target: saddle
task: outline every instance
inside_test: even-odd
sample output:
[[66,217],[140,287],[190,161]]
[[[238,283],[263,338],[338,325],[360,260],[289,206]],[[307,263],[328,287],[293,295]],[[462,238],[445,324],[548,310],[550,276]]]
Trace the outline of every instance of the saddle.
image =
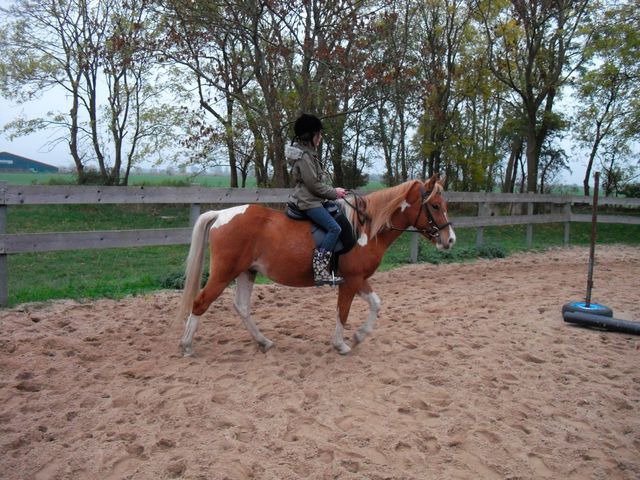
[[[341,233],[337,243],[333,250],[334,256],[334,260],[337,260],[337,256],[347,253],[355,246],[356,240],[351,224],[347,219],[342,209],[337,203],[330,201],[326,201],[323,205],[336,221],[341,228]],[[301,210],[292,202],[288,202],[286,208],[286,215],[293,220],[302,221],[308,221],[310,224],[310,230],[317,249],[326,235],[326,231],[311,221],[306,215],[303,210]]]

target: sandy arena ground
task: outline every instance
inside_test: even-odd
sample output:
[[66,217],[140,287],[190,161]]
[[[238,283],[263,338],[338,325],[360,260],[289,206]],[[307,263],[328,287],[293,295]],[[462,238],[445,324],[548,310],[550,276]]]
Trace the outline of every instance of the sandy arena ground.
[[[64,301],[0,311],[0,479],[30,479],[490,479],[640,479],[640,336],[583,329],[562,322],[561,304],[584,299],[588,249],[572,248],[467,264],[408,266],[374,276],[373,284],[383,303],[377,330],[347,357],[338,356],[328,344],[334,326],[336,293],[331,288],[295,290],[269,284],[255,287],[253,317],[276,346],[266,354],[259,352],[233,310],[230,287],[205,315],[195,338],[196,358],[181,358],[177,345],[182,327],[170,327],[179,292],[165,292],[118,301],[106,300],[88,303]],[[598,246],[593,300],[613,307],[615,317],[640,321],[640,248]],[[356,298],[346,333],[350,336],[367,315],[366,303]]]

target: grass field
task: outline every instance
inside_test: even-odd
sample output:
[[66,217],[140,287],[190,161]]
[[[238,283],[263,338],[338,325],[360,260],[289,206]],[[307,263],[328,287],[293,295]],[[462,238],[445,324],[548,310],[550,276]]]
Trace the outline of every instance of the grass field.
[[[161,173],[155,174],[149,173],[147,174],[131,174],[129,182],[129,186],[139,186],[143,185],[148,186],[182,186],[195,185],[220,188],[229,187],[229,177],[217,175],[201,175],[193,176],[185,174],[181,174],[169,175],[165,173]],[[0,182],[5,182],[10,185],[46,185],[75,184],[75,176],[69,173],[0,173]],[[382,183],[374,181],[363,187],[366,190],[378,189],[383,187]],[[246,188],[252,188],[256,187],[256,182],[254,177],[248,177],[246,181]]]
[[[134,174],[130,175],[129,186],[150,185],[177,185],[184,186],[192,184],[211,187],[229,187],[229,178],[225,176],[209,175],[202,175],[194,176],[183,174],[169,175],[165,173],[159,174]],[[67,173],[0,173],[0,181],[4,181],[11,185],[41,185],[72,184],[76,181],[74,175]],[[247,178],[247,187],[255,187],[256,183],[254,178]]]
[[[115,298],[178,286],[188,249],[187,245],[70,251],[11,255],[8,259],[9,291],[9,304],[13,306],[21,303],[63,298],[86,299],[106,297]],[[8,207],[7,216],[7,233],[20,233],[187,227],[189,223],[189,205],[28,205]],[[484,228],[485,246],[476,249],[476,229],[457,229],[458,244],[451,252],[441,253],[424,241],[420,242],[419,261],[433,263],[474,260],[479,257],[492,258],[505,256],[525,249],[526,226]],[[618,225],[600,225],[597,239],[601,243],[615,243],[640,244],[640,226]],[[548,224],[534,226],[533,248],[538,250],[563,245],[563,224]],[[409,257],[410,234],[404,234],[385,255],[381,269],[386,270],[406,263]],[[571,244],[588,245],[590,236],[590,224],[574,223],[571,227]],[[228,181],[223,177],[210,177],[208,186],[224,186],[213,183]],[[9,183],[28,182],[33,173],[13,179]],[[0,181],[6,181],[7,174],[0,176]],[[157,178],[159,185],[164,182]]]

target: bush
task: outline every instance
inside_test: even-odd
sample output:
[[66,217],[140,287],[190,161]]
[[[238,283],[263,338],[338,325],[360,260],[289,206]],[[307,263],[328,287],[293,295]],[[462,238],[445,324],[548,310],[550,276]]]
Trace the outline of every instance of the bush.
[[632,184],[629,184],[620,192],[627,197],[632,198],[640,198],[640,183],[636,183]]
[[145,181],[147,180],[136,182],[132,185],[137,186],[143,186],[141,187],[150,186],[157,187],[161,186],[166,187],[188,187],[193,184],[187,179],[164,179],[155,182],[151,181]]
[[184,276],[184,272],[169,272],[165,277],[160,279],[160,287],[164,289],[180,290],[184,288],[184,282],[185,278]]
[[[178,290],[182,290],[184,287],[185,276],[183,271],[178,272],[174,271],[169,273],[164,277],[159,280],[160,288],[167,289]],[[208,278],[208,272],[204,272],[204,274],[201,283],[201,289],[205,285]]]
[[479,248],[475,247],[457,247],[451,250],[445,251],[439,251],[429,248],[422,250],[422,248],[419,260],[425,262],[434,264],[458,262],[468,261],[478,258],[485,258],[489,259],[498,258],[506,258],[506,252],[502,247],[495,245],[484,245]]

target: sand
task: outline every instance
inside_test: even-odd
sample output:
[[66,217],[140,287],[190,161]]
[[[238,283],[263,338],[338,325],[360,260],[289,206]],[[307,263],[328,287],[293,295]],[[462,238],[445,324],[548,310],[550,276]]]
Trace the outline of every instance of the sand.
[[[579,328],[562,322],[560,311],[563,302],[584,300],[588,249],[567,248],[462,264],[408,266],[375,275],[372,282],[383,303],[377,330],[348,356],[338,356],[328,343],[334,327],[336,292],[330,288],[292,289],[274,285],[257,286],[253,295],[254,318],[276,346],[264,355],[257,349],[233,309],[231,287],[203,317],[195,340],[196,358],[182,358],[177,346],[182,326],[170,326],[180,292],[168,291],[130,298],[82,303],[66,300],[0,311],[0,478],[7,479],[388,479],[640,479],[640,336]],[[640,247],[598,246],[593,300],[612,307],[616,317],[640,321]],[[367,305],[357,298],[345,334],[350,336],[366,317]]]

